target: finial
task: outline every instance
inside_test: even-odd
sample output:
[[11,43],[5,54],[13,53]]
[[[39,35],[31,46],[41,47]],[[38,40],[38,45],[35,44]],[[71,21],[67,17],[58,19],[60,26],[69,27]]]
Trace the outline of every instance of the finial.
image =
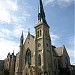
[[21,38],[23,38],[23,30],[22,33]]
[[14,51],[13,49],[13,53],[14,55]]
[[28,34],[30,34],[30,28],[28,28]]
[[24,39],[23,32],[22,30],[22,34],[20,39],[20,43],[24,44],[23,43]]
[[7,54],[10,55],[10,52]]
[[23,30],[22,32],[22,37],[23,35]]
[[28,32],[30,32],[30,28],[28,28]]
[[30,39],[30,27],[28,30],[28,39]]

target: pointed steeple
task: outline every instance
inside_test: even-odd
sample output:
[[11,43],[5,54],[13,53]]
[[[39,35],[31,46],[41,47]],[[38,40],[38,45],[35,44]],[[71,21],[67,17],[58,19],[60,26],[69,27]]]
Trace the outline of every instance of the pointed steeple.
[[23,44],[24,39],[23,32],[22,30],[22,34],[20,39],[20,43]]
[[13,51],[13,56],[14,54],[14,49]]
[[30,27],[28,30],[28,39],[30,39]]
[[21,38],[23,38],[23,30],[22,33]]
[[39,0],[38,13],[38,23],[42,22],[46,24],[47,24],[45,17],[45,14],[42,2],[42,0]]
[[30,27],[28,30],[28,34],[30,34]]

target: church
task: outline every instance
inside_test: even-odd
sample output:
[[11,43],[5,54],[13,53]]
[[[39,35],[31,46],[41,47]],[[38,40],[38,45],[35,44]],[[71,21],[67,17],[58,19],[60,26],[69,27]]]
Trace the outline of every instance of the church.
[[15,69],[15,75],[70,75],[70,59],[66,49],[64,45],[61,46],[57,48],[56,47],[52,45],[51,41],[50,32],[50,28],[46,20],[45,15],[44,9],[43,6],[42,0],[37,0],[39,1],[38,8],[38,21],[34,28],[35,28],[35,35],[32,35],[29,31],[28,34],[25,41],[24,42],[24,38],[23,31],[20,39],[20,44],[19,49],[20,49],[16,56]]

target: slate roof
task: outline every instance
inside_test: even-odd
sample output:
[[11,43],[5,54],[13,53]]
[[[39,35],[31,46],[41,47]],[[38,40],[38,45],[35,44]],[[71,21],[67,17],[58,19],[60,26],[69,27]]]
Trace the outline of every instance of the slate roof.
[[34,36],[30,34],[33,38],[36,37]]
[[57,47],[57,48],[54,46],[52,46],[52,52],[54,56],[62,56],[63,55],[64,47],[64,46]]
[[62,47],[55,48],[55,52],[56,52],[58,56],[62,56],[64,51],[64,46],[60,46]]

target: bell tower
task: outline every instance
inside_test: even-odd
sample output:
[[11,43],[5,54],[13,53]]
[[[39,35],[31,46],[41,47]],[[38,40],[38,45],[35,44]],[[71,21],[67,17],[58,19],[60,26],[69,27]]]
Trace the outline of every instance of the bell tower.
[[36,75],[52,75],[52,56],[51,53],[52,55],[51,51],[52,49],[51,44],[51,40],[49,30],[50,27],[49,26],[47,23],[45,16],[45,13],[43,7],[42,0],[39,0],[38,11],[38,21],[35,27],[35,50],[36,58],[35,56],[36,63],[35,63],[37,68],[36,69]]

